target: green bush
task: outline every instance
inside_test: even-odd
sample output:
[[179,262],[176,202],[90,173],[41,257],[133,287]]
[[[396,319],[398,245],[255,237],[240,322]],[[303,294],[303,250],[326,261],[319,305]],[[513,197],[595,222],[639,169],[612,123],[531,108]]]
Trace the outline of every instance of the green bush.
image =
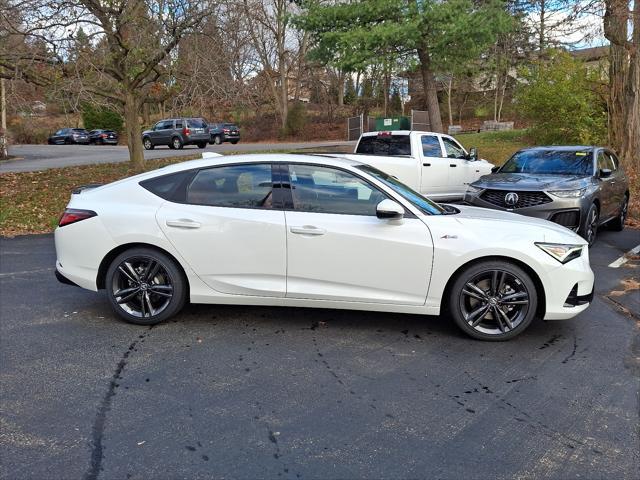
[[545,58],[533,63],[530,67],[522,72],[524,82],[518,88],[516,92],[517,110],[533,124],[528,133],[536,143],[553,144],[565,144],[569,143],[592,144],[602,143],[606,138],[606,106],[595,90],[596,86],[602,83],[595,72],[590,70],[581,62],[572,58],[568,53],[561,51],[549,51]]
[[304,106],[301,102],[297,102],[289,109],[283,134],[289,136],[294,136],[300,134],[305,128],[307,121],[306,111]]
[[119,113],[106,107],[84,104],[82,107],[82,116],[84,127],[89,130],[102,129],[113,130],[117,132],[121,132],[123,128],[123,118]]

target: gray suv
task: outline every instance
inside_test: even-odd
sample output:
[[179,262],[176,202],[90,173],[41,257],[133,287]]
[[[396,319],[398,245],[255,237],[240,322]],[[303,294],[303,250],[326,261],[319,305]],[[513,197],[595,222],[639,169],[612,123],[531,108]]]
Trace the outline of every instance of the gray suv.
[[205,148],[210,139],[209,128],[206,121],[201,118],[176,118],[158,121],[152,129],[146,130],[142,133],[142,141],[145,149],[150,150],[159,145],[167,145],[172,149],[181,149],[186,145],[190,145],[194,144],[201,148]]
[[606,223],[616,230],[623,230],[629,202],[629,184],[616,156],[611,150],[602,147],[584,146],[551,146],[529,148],[518,151],[501,167],[495,168],[493,174],[484,176],[469,185],[464,201],[475,206],[511,211],[516,213],[550,220],[578,232],[591,245],[595,242],[598,227]]

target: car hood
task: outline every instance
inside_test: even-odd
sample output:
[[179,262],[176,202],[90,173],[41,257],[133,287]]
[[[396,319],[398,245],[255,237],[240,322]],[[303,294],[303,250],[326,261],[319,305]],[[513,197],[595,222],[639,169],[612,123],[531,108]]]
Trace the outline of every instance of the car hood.
[[461,212],[453,215],[460,223],[472,229],[474,225],[478,225],[485,229],[491,230],[497,233],[499,231],[519,231],[524,235],[528,230],[532,235],[534,229],[536,237],[539,233],[539,237],[533,240],[540,241],[573,244],[587,244],[584,239],[571,230],[560,225],[547,220],[525,216],[510,212],[463,205],[455,205],[455,208]]
[[556,175],[534,174],[508,173],[497,173],[483,176],[478,180],[471,184],[475,187],[482,188],[513,190],[536,190],[563,189],[582,188],[588,181],[586,177],[575,175]]

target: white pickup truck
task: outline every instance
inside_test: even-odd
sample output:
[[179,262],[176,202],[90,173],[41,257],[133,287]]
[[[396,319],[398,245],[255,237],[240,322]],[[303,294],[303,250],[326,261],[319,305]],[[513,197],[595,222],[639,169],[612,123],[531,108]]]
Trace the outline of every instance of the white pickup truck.
[[430,132],[401,130],[386,132],[369,132],[361,135],[354,154],[340,155],[353,160],[359,160],[394,176],[415,190],[434,200],[447,201],[462,199],[469,184],[477,180],[483,175],[489,174],[494,165],[477,157],[477,151],[473,147],[470,154],[452,136]]

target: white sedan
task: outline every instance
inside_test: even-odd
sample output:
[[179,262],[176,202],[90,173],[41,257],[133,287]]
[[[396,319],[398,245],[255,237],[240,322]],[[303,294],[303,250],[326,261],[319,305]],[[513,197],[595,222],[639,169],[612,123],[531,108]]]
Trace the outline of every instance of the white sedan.
[[536,316],[549,320],[571,319],[589,307],[593,294],[594,278],[585,241],[570,230],[550,222],[509,213],[464,206],[443,206],[432,202],[385,173],[359,162],[323,156],[281,155],[250,155],[202,159],[173,165],[95,188],[77,188],[55,231],[57,279],[94,291],[105,289],[115,312],[128,322],[145,325],[156,324],[178,313],[187,300],[196,303],[334,308],[438,315],[446,311],[462,330],[473,337],[486,340],[505,340],[523,332]]

